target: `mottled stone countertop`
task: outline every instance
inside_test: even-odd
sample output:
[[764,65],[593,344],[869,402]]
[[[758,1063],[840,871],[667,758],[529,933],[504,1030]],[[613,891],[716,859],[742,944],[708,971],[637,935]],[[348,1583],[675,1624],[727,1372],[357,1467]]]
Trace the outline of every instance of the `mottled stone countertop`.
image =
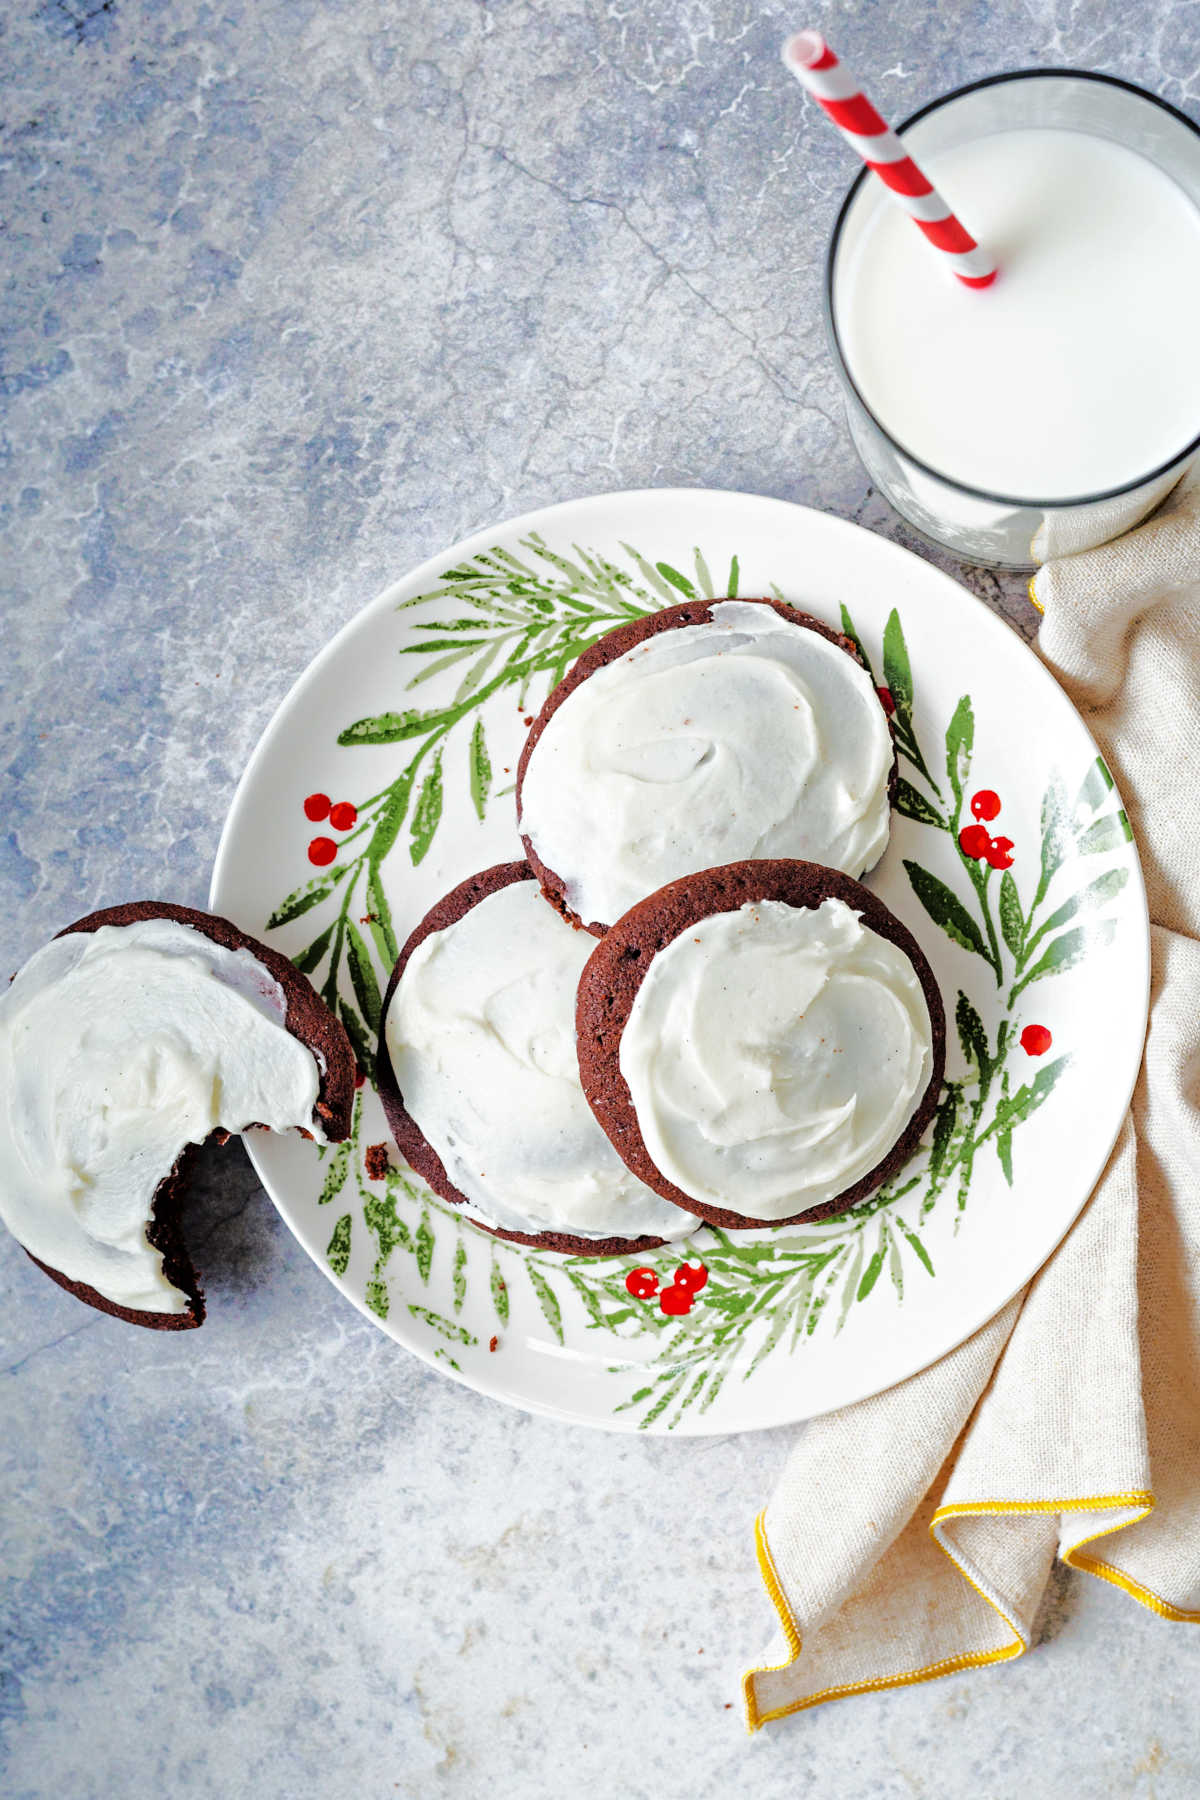
[[[278,699],[330,635],[390,579],[477,527],[571,495],[661,484],[737,488],[800,500],[909,541],[852,456],[820,330],[818,296],[822,244],[852,166],[777,62],[779,41],[804,18],[770,0],[8,0],[1,17],[0,574],[4,589],[0,934],[7,969],[83,910],[147,894],[203,905],[222,820],[239,773]],[[212,1307],[203,1333],[161,1338],[88,1312],[1,1242],[0,1789],[11,1800],[149,1795],[378,1797],[705,1796],[1158,1797],[1200,1792],[1200,1639],[1081,1575],[1054,1577],[1036,1651],[1015,1665],[826,1708],[745,1738],[735,1675],[770,1635],[749,1530],[793,1439],[791,1430],[687,1442],[608,1436],[521,1415],[438,1377],[358,1316],[291,1239],[236,1147],[206,1157],[193,1227]],[[918,0],[906,9],[818,5],[816,16],[894,114],[1005,65],[1063,63],[1119,71],[1195,113],[1200,102],[1200,7],[1158,0],[1116,10],[1101,0]],[[1033,625],[1021,583],[940,561],[1025,632]]]

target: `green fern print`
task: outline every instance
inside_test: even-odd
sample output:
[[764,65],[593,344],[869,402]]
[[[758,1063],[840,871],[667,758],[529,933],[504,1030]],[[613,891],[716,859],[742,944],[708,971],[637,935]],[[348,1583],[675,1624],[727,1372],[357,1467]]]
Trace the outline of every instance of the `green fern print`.
[[[1129,864],[1109,868],[1048,911],[1050,882],[1067,862],[1120,849],[1132,836],[1104,762],[1097,758],[1073,797],[1056,774],[1043,795],[1036,869],[1024,899],[1014,871],[970,851],[974,722],[971,696],[958,700],[935,757],[917,739],[910,658],[897,611],[887,619],[877,673],[845,608],[841,622],[889,704],[901,766],[896,807],[908,820],[951,839],[962,878],[953,886],[911,857],[903,863],[912,890],[933,923],[979,963],[981,979],[999,992],[1003,1016],[990,1039],[977,1005],[965,990],[947,998],[963,1072],[945,1080],[931,1131],[913,1159],[867,1205],[816,1228],[731,1235],[714,1228],[642,1259],[665,1286],[681,1259],[702,1260],[709,1276],[687,1317],[669,1316],[625,1287],[637,1259],[563,1257],[491,1240],[431,1194],[411,1172],[391,1167],[380,1181],[365,1176],[362,1105],[356,1105],[351,1139],[323,1153],[325,1175],[319,1201],[335,1212],[325,1255],[334,1274],[345,1278],[359,1233],[370,1264],[362,1297],[382,1320],[401,1305],[438,1340],[433,1353],[454,1368],[491,1348],[460,1321],[470,1281],[487,1267],[488,1305],[502,1334],[514,1305],[536,1305],[552,1337],[565,1344],[564,1307],[569,1305],[612,1351],[611,1369],[630,1389],[614,1410],[633,1413],[640,1428],[672,1429],[687,1413],[706,1413],[729,1378],[745,1381],[773,1354],[792,1355],[819,1332],[840,1333],[853,1308],[886,1291],[897,1301],[936,1272],[922,1229],[936,1207],[966,1208],[977,1160],[993,1154],[1011,1185],[1015,1133],[1050,1097],[1069,1057],[1041,1063],[1021,1044],[1022,1000],[1034,985],[1070,969],[1116,932],[1103,913],[1129,879]],[[343,1018],[364,1072],[373,1068],[383,988],[399,949],[380,867],[403,837],[413,866],[424,858],[439,831],[446,781],[464,781],[477,818],[512,788],[496,789],[484,708],[497,692],[534,708],[580,654],[609,629],[668,604],[738,594],[736,557],[717,587],[699,547],[688,574],[622,544],[623,564],[577,544],[559,550],[532,533],[514,551],[496,546],[444,572],[436,588],[401,604],[404,611],[457,602],[457,616],[426,619],[401,649],[416,664],[407,692],[451,669],[461,672],[450,701],[356,719],[338,735],[341,747],[398,745],[400,767],[390,784],[356,802],[356,826],[339,844],[337,865],[288,894],[268,920],[273,929],[315,913],[321,926],[295,961]],[[428,1304],[438,1243],[449,1260],[449,1311]]]

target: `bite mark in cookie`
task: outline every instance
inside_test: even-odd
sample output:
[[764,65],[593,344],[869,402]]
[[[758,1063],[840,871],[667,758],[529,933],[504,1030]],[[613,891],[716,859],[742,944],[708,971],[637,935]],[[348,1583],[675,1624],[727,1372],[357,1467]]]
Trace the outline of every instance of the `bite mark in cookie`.
[[95,912],[71,925],[26,964],[0,1001],[0,1215],[33,1259],[59,1284],[102,1311],[150,1328],[177,1330],[198,1326],[204,1319],[204,1297],[178,1224],[194,1144],[260,1123],[334,1141],[349,1131],[354,1089],[354,1059],[343,1028],[291,962],[224,919],[167,903],[139,902]]

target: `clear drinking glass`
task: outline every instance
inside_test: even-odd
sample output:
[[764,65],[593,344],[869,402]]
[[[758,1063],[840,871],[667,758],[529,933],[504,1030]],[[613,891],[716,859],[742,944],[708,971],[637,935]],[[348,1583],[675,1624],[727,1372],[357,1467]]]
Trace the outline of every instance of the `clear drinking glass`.
[[[826,327],[836,369],[842,384],[849,431],[867,473],[896,510],[925,536],[967,560],[991,566],[1028,569],[1050,554],[1063,554],[1104,543],[1139,522],[1165,497],[1200,451],[1200,399],[1197,406],[1196,435],[1172,457],[1119,488],[1047,502],[1034,495],[992,493],[955,479],[954,469],[934,469],[909,450],[882,426],[849,370],[838,324],[838,273],[867,223],[874,179],[865,169],[854,182],[836,220],[827,256],[824,294]],[[1200,209],[1200,129],[1182,113],[1150,93],[1115,77],[1061,69],[1040,69],[1000,75],[963,87],[917,111],[898,129],[916,162],[996,132],[1031,127],[1068,129],[1111,140],[1141,154],[1173,179]],[[1200,330],[1200,298],[1197,294],[1197,326]]]

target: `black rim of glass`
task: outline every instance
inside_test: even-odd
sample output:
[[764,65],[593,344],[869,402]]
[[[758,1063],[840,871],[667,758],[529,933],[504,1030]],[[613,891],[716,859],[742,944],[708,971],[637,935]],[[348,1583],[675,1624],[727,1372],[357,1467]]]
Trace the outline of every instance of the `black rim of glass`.
[[[852,205],[871,172],[863,167],[853,181],[836,216],[826,256],[824,286],[825,321],[837,368],[844,382],[881,436],[908,462],[932,478],[968,496],[1013,507],[1052,510],[1094,504],[1129,494],[1167,474],[1200,450],[1200,431],[1178,452],[1133,480],[1099,492],[1051,500],[1007,494],[971,485],[923,461],[884,426],[863,395],[850,370],[838,333],[833,297],[834,268],[843,228]],[[1120,89],[1164,112],[1200,140],[1200,125],[1170,103],[1129,80],[1102,73],[1058,66],[1017,70],[988,76],[957,88],[923,105],[895,128],[900,136],[927,116],[974,92],[1017,81],[1048,79],[1070,79]]]

